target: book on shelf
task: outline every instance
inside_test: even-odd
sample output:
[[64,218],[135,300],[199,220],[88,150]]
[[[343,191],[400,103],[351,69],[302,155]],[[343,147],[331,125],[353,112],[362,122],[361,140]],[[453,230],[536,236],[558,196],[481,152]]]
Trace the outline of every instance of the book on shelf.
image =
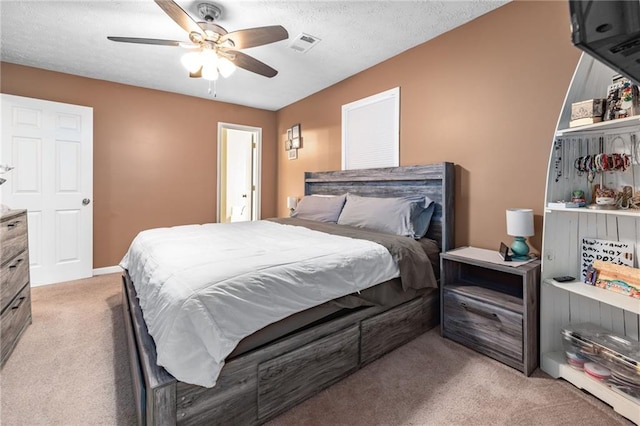
[[586,118],[582,118],[570,121],[569,126],[571,128],[586,125],[597,123],[603,121],[602,117],[584,117]]
[[573,202],[559,201],[555,201],[551,202],[548,202],[547,208],[577,208],[581,206],[577,203]]

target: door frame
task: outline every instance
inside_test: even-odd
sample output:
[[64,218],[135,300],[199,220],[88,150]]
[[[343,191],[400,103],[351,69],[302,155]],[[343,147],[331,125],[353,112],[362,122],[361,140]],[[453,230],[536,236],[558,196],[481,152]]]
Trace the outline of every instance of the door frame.
[[254,165],[252,175],[252,179],[255,184],[255,189],[252,194],[254,207],[251,216],[251,220],[259,220],[261,217],[261,164],[262,160],[261,156],[262,146],[262,128],[223,122],[218,122],[217,149],[217,169],[216,222],[219,223],[221,215],[220,209],[221,203],[221,159],[223,132],[230,129],[235,130],[245,131],[253,133],[254,141],[256,145],[255,150]]

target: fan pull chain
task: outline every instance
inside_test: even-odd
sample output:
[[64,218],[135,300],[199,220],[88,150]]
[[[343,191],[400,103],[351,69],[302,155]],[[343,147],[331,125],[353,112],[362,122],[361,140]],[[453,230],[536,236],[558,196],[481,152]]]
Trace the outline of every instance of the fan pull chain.
[[[213,92],[213,97],[217,97],[217,80],[214,80],[213,83],[214,87]],[[211,81],[209,81],[209,83],[208,94],[211,95],[212,93],[211,85]]]

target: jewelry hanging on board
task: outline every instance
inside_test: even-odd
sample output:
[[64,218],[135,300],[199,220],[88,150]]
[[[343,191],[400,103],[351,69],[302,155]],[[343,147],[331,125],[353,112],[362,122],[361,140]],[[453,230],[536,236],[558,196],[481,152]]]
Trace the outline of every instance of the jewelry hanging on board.
[[563,140],[557,138],[554,144],[554,152],[555,160],[554,164],[556,173],[555,183],[559,182],[559,181],[562,176],[562,154]]

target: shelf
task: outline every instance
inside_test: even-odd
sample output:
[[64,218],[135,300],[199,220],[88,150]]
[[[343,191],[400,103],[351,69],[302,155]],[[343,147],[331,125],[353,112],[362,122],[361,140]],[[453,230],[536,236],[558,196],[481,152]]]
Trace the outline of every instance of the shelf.
[[610,215],[629,216],[640,217],[640,210],[633,209],[624,210],[620,210],[590,209],[585,207],[579,208],[561,208],[545,207],[545,211],[550,212],[577,212],[582,213],[601,214]]
[[577,281],[560,283],[550,278],[544,280],[544,283],[554,286],[563,290],[605,303],[636,314],[640,314],[640,300],[638,299],[601,288],[593,286]]
[[583,389],[612,406],[617,412],[631,420],[637,424],[640,424],[640,405],[637,399],[614,390],[604,383],[596,380],[588,376],[582,371],[577,370],[571,367],[566,363],[564,352],[549,352],[542,355],[541,363],[543,370],[555,377],[561,377],[568,381],[577,387]]
[[567,134],[582,133],[604,132],[605,131],[618,129],[636,125],[640,125],[640,116],[634,116],[630,117],[614,120],[576,127],[572,128],[560,129],[556,131],[556,136],[562,136]]

